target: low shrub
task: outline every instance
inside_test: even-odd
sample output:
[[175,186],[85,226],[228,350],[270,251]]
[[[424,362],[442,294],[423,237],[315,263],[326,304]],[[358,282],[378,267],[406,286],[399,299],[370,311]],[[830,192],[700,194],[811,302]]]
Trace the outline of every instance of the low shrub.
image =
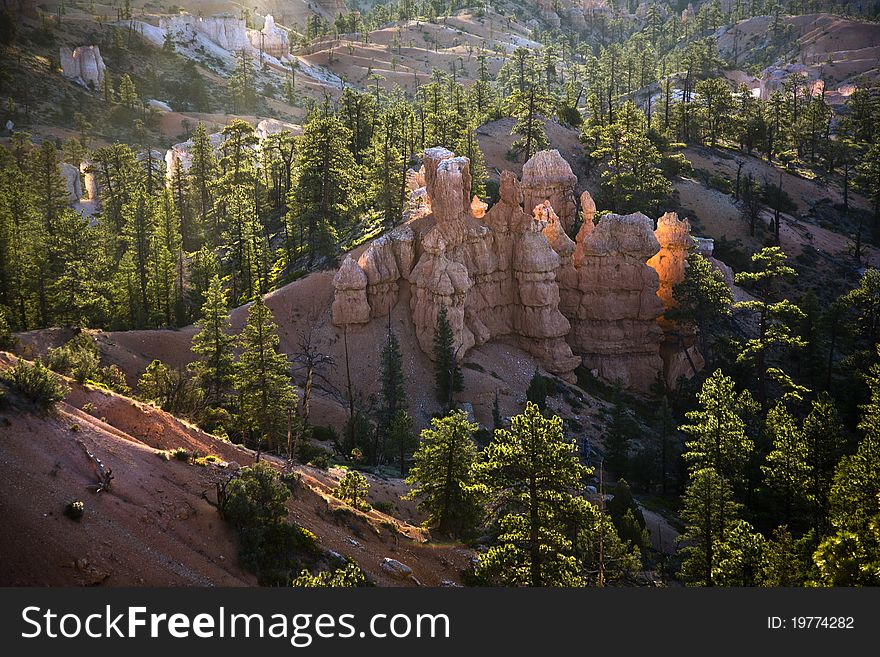
[[360,587],[367,586],[367,581],[363,572],[355,562],[348,560],[345,566],[332,571],[323,571],[314,576],[305,570],[291,582],[291,586],[295,587],[318,588],[330,587],[334,588],[349,587]]
[[82,501],[77,500],[75,501],[71,501],[66,504],[64,511],[65,516],[72,520],[79,521],[83,516],[85,507]]
[[15,366],[2,375],[12,386],[16,390],[29,400],[43,409],[47,409],[56,402],[63,400],[69,390],[58,378],[55,374],[38,359],[31,363],[20,359]]
[[372,506],[377,510],[387,515],[393,515],[394,509],[395,511],[395,506],[392,501],[388,500],[382,500],[374,502]]
[[83,383],[88,379],[94,379],[99,369],[100,359],[99,351],[92,338],[88,333],[81,332],[59,348],[49,349],[45,363],[54,371],[69,376],[79,383]]
[[195,456],[192,453],[184,448],[177,448],[170,453],[172,457],[179,461],[186,462],[191,462]]

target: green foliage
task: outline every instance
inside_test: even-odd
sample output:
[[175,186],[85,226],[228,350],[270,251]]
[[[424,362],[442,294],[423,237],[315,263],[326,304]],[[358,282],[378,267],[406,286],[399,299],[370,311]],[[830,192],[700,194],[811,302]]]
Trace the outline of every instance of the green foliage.
[[735,282],[749,289],[757,299],[735,303],[733,308],[747,310],[754,315],[759,327],[759,336],[745,340],[736,361],[754,366],[758,387],[758,401],[765,414],[768,409],[768,384],[771,379],[785,391],[784,398],[800,399],[806,390],[795,383],[781,367],[774,367],[771,361],[772,354],[785,353],[792,349],[805,346],[804,341],[793,331],[792,323],[803,318],[804,314],[795,304],[784,298],[777,300],[779,283],[784,279],[796,276],[795,270],[786,264],[786,256],[779,247],[766,247],[752,256],[754,271],[740,272],[735,275]]
[[810,553],[805,550],[810,538],[796,539],[784,524],[774,530],[772,538],[765,543],[762,557],[760,579],[760,585],[767,587],[782,587],[803,586],[807,577],[807,571],[812,561]]
[[185,448],[180,447],[175,449],[171,451],[171,456],[175,459],[182,462],[189,463],[194,460],[194,454]]
[[44,410],[48,409],[55,403],[63,400],[69,390],[59,379],[55,374],[38,359],[30,363],[20,358],[15,366],[0,375],[16,390],[37,406]]
[[287,516],[286,502],[290,496],[289,490],[280,482],[278,473],[270,465],[261,461],[249,467],[242,468],[240,476],[231,480],[227,487],[227,498],[222,510],[224,518],[237,528],[278,523]]
[[617,530],[620,539],[641,549],[645,548],[648,538],[644,516],[633,498],[631,489],[625,479],[619,479],[615,487],[613,497],[606,503],[606,508]]
[[497,543],[480,557],[476,569],[477,576],[488,582],[510,586],[582,586],[588,582],[583,553],[579,551],[582,533],[591,534],[596,531],[596,517],[593,507],[579,494],[590,471],[575,458],[576,445],[564,438],[561,417],[545,418],[535,404],[528,402],[523,414],[512,417],[510,428],[496,431],[495,440],[484,449],[484,458],[474,465],[475,477],[482,492],[490,502],[490,508],[497,510],[500,533]]
[[437,529],[440,533],[460,537],[468,537],[477,525],[483,513],[478,495],[472,485],[472,467],[477,458],[477,449],[471,437],[479,425],[469,422],[465,411],[454,411],[445,417],[432,419],[431,427],[422,431],[420,445],[414,454],[414,462],[406,481],[412,488],[407,498],[418,500],[418,508],[428,515],[427,526]]
[[433,344],[436,396],[444,409],[452,408],[454,392],[463,391],[463,376],[457,360],[457,352],[454,348],[454,337],[451,325],[449,321],[447,307],[442,305],[438,314],[437,322]]
[[68,518],[75,521],[80,521],[84,515],[85,509],[84,502],[77,500],[75,501],[71,501],[66,504],[64,510],[64,515]]
[[6,318],[6,314],[2,307],[0,307],[0,350],[10,350],[15,346],[16,340],[12,334],[10,325]]
[[622,213],[659,208],[660,202],[672,192],[672,187],[659,168],[660,154],[645,132],[643,114],[629,101],[621,109],[614,122],[607,125],[584,124],[584,141],[595,144],[591,157],[602,164],[602,190],[603,198],[612,211]]
[[307,588],[335,588],[362,587],[367,585],[366,577],[363,572],[355,562],[348,560],[345,566],[331,571],[321,571],[316,575],[312,575],[305,570],[291,582],[291,586]]
[[716,475],[725,478],[725,485],[743,483],[747,463],[754,448],[753,441],[745,434],[745,424],[739,413],[739,407],[733,380],[717,370],[705,380],[697,397],[698,409],[685,413],[688,423],[679,428],[688,436],[684,458],[693,474],[708,468]]
[[159,360],[153,360],[138,381],[138,387],[141,397],[157,405],[164,410],[175,415],[185,417],[196,417],[202,406],[202,395],[201,391],[184,371],[170,368]]
[[390,452],[396,454],[399,458],[400,473],[402,477],[405,473],[405,462],[407,457],[419,444],[418,437],[413,428],[413,421],[410,415],[404,410],[399,410],[395,415],[390,427],[388,438],[388,448]]
[[606,461],[607,465],[612,471],[621,476],[628,474],[631,469],[630,458],[630,449],[631,441],[639,436],[639,428],[624,400],[620,387],[614,387],[612,401],[612,414],[605,433]]
[[348,227],[360,202],[361,195],[357,185],[359,168],[347,146],[351,138],[349,130],[337,117],[325,112],[315,112],[304,127],[304,131],[297,144],[295,169],[297,173],[288,200],[289,212],[287,218],[289,235],[304,234],[307,243],[309,263],[313,262],[315,255],[331,255],[337,232]]
[[46,363],[50,369],[64,375],[69,376],[78,382],[83,383],[88,379],[96,379],[100,361],[100,354],[92,336],[85,332],[81,332],[62,346],[57,348],[49,349],[46,358]]
[[682,559],[681,578],[690,585],[701,586],[712,586],[718,583],[719,574],[720,549],[725,540],[725,535],[736,522],[739,505],[734,502],[729,484],[711,466],[692,471],[691,479],[683,499],[681,515],[686,524],[686,528],[680,539]]
[[766,484],[779,504],[782,520],[788,525],[794,525],[799,517],[806,513],[811,502],[810,489],[812,474],[809,458],[809,449],[802,431],[783,405],[779,402],[768,414],[766,422],[766,434],[772,441],[772,448],[766,458],[766,464],[761,466],[761,470],[765,477]]
[[380,355],[380,371],[379,375],[380,389],[380,403],[379,422],[380,430],[390,433],[391,426],[398,412],[406,408],[406,382],[403,371],[402,358],[399,341],[395,333],[389,329],[387,341]]
[[369,511],[372,507],[365,501],[369,492],[369,484],[364,475],[359,472],[354,470],[349,470],[343,477],[337,486],[334,490],[334,495],[338,498],[344,501],[354,508],[363,511]]
[[211,280],[202,309],[202,318],[197,325],[199,330],[192,340],[192,352],[203,357],[191,365],[197,382],[209,404],[222,405],[227,389],[231,386],[234,367],[233,353],[234,339],[229,334],[230,327],[226,294],[219,277],[215,275]]
[[529,383],[526,393],[527,400],[537,405],[542,412],[546,409],[546,399],[548,395],[555,392],[555,386],[551,378],[545,377],[536,369]]
[[724,317],[729,316],[733,297],[721,271],[700,254],[691,252],[688,256],[683,280],[673,286],[673,298],[676,304],[664,314],[668,320],[696,327],[699,332],[701,351],[706,357]]
[[286,356],[278,351],[280,342],[270,309],[266,306],[261,297],[257,297],[250,308],[247,323],[239,337],[240,356],[237,363],[233,381],[239,399],[240,419],[244,430],[250,437],[252,442],[258,444],[265,440],[269,450],[276,450],[286,442],[288,412],[296,412],[296,393],[291,383]]

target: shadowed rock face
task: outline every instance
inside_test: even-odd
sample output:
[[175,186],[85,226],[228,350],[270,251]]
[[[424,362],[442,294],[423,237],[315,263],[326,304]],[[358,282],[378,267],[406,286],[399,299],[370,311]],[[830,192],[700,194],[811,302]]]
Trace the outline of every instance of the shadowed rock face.
[[653,232],[653,221],[639,212],[628,215],[607,214],[578,244],[580,260],[560,275],[561,300],[560,308],[573,324],[567,339],[574,352],[582,356],[585,365],[605,380],[618,383],[625,388],[647,392],[663,369],[659,349],[663,333],[656,320],[664,309],[658,294],[659,282],[658,273],[645,262],[659,251],[659,244]]
[[[336,299],[333,306],[333,322],[338,325],[356,324],[387,315],[397,302],[399,287],[404,280],[411,284],[410,309],[420,346],[430,356],[439,309],[445,305],[460,360],[472,347],[500,337],[512,339],[538,359],[546,370],[570,381],[580,361],[604,379],[638,392],[647,392],[665,369],[660,349],[665,335],[658,321],[671,299],[671,287],[683,277],[685,258],[691,242],[688,223],[671,214],[663,216],[655,233],[652,220],[639,212],[629,215],[607,214],[594,226],[595,204],[587,192],[580,197],[585,220],[574,241],[569,237],[562,216],[577,217],[570,170],[556,152],[543,151],[524,166],[532,185],[528,190],[510,171],[501,173],[499,201],[488,210],[469,199],[470,179],[469,161],[441,147],[425,151],[424,176],[430,214],[424,216],[419,233],[406,224],[371,243],[357,262],[347,257],[334,280]],[[533,203],[537,189],[553,193]]]

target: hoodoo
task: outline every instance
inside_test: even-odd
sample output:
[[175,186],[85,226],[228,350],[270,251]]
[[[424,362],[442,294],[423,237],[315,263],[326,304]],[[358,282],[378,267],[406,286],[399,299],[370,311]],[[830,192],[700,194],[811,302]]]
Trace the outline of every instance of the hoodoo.
[[387,315],[397,303],[401,285],[411,285],[410,309],[420,346],[429,356],[440,307],[445,305],[460,360],[473,347],[504,336],[535,356],[546,370],[570,381],[580,361],[604,379],[645,394],[664,372],[662,312],[672,303],[671,287],[683,277],[685,258],[691,242],[688,223],[671,213],[661,218],[656,234],[651,219],[640,213],[625,215],[607,214],[594,226],[596,206],[588,191],[581,195],[583,223],[574,241],[568,236],[578,216],[574,190],[576,179],[557,151],[540,151],[525,165],[522,183],[509,171],[501,173],[499,201],[488,210],[470,199],[470,161],[440,146],[424,152],[424,176],[428,203],[414,221],[372,242],[356,261],[348,256],[336,276],[333,320],[336,325],[356,324]]

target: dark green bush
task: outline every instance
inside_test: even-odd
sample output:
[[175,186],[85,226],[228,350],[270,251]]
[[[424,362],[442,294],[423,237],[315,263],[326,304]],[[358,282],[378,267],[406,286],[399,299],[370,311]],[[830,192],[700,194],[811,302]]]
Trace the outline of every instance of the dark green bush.
[[360,587],[367,586],[366,578],[363,572],[355,562],[349,559],[344,567],[331,571],[323,571],[314,576],[305,570],[291,582],[291,586],[296,587],[316,588],[331,587]]
[[382,500],[376,502],[372,505],[375,509],[387,515],[392,515],[395,510],[395,506],[393,502],[389,500]]
[[330,442],[334,443],[338,442],[339,438],[338,432],[333,427],[320,425],[311,427],[311,435],[314,440],[325,442]]
[[32,364],[20,358],[15,366],[2,375],[14,388],[32,402],[44,409],[48,409],[54,403],[63,400],[69,390],[38,358]]
[[176,460],[184,462],[191,462],[193,459],[193,454],[189,451],[184,448],[176,448],[171,454]]
[[69,376],[78,382],[83,383],[88,379],[95,379],[99,369],[100,359],[99,351],[92,338],[88,333],[81,332],[62,346],[48,351],[46,362],[49,368],[58,373]]
[[84,514],[84,502],[77,500],[75,501],[71,501],[66,504],[64,511],[64,515],[72,520],[80,521]]
[[10,326],[6,318],[6,316],[1,306],[0,309],[0,350],[11,350],[15,345],[16,340],[12,335]]

